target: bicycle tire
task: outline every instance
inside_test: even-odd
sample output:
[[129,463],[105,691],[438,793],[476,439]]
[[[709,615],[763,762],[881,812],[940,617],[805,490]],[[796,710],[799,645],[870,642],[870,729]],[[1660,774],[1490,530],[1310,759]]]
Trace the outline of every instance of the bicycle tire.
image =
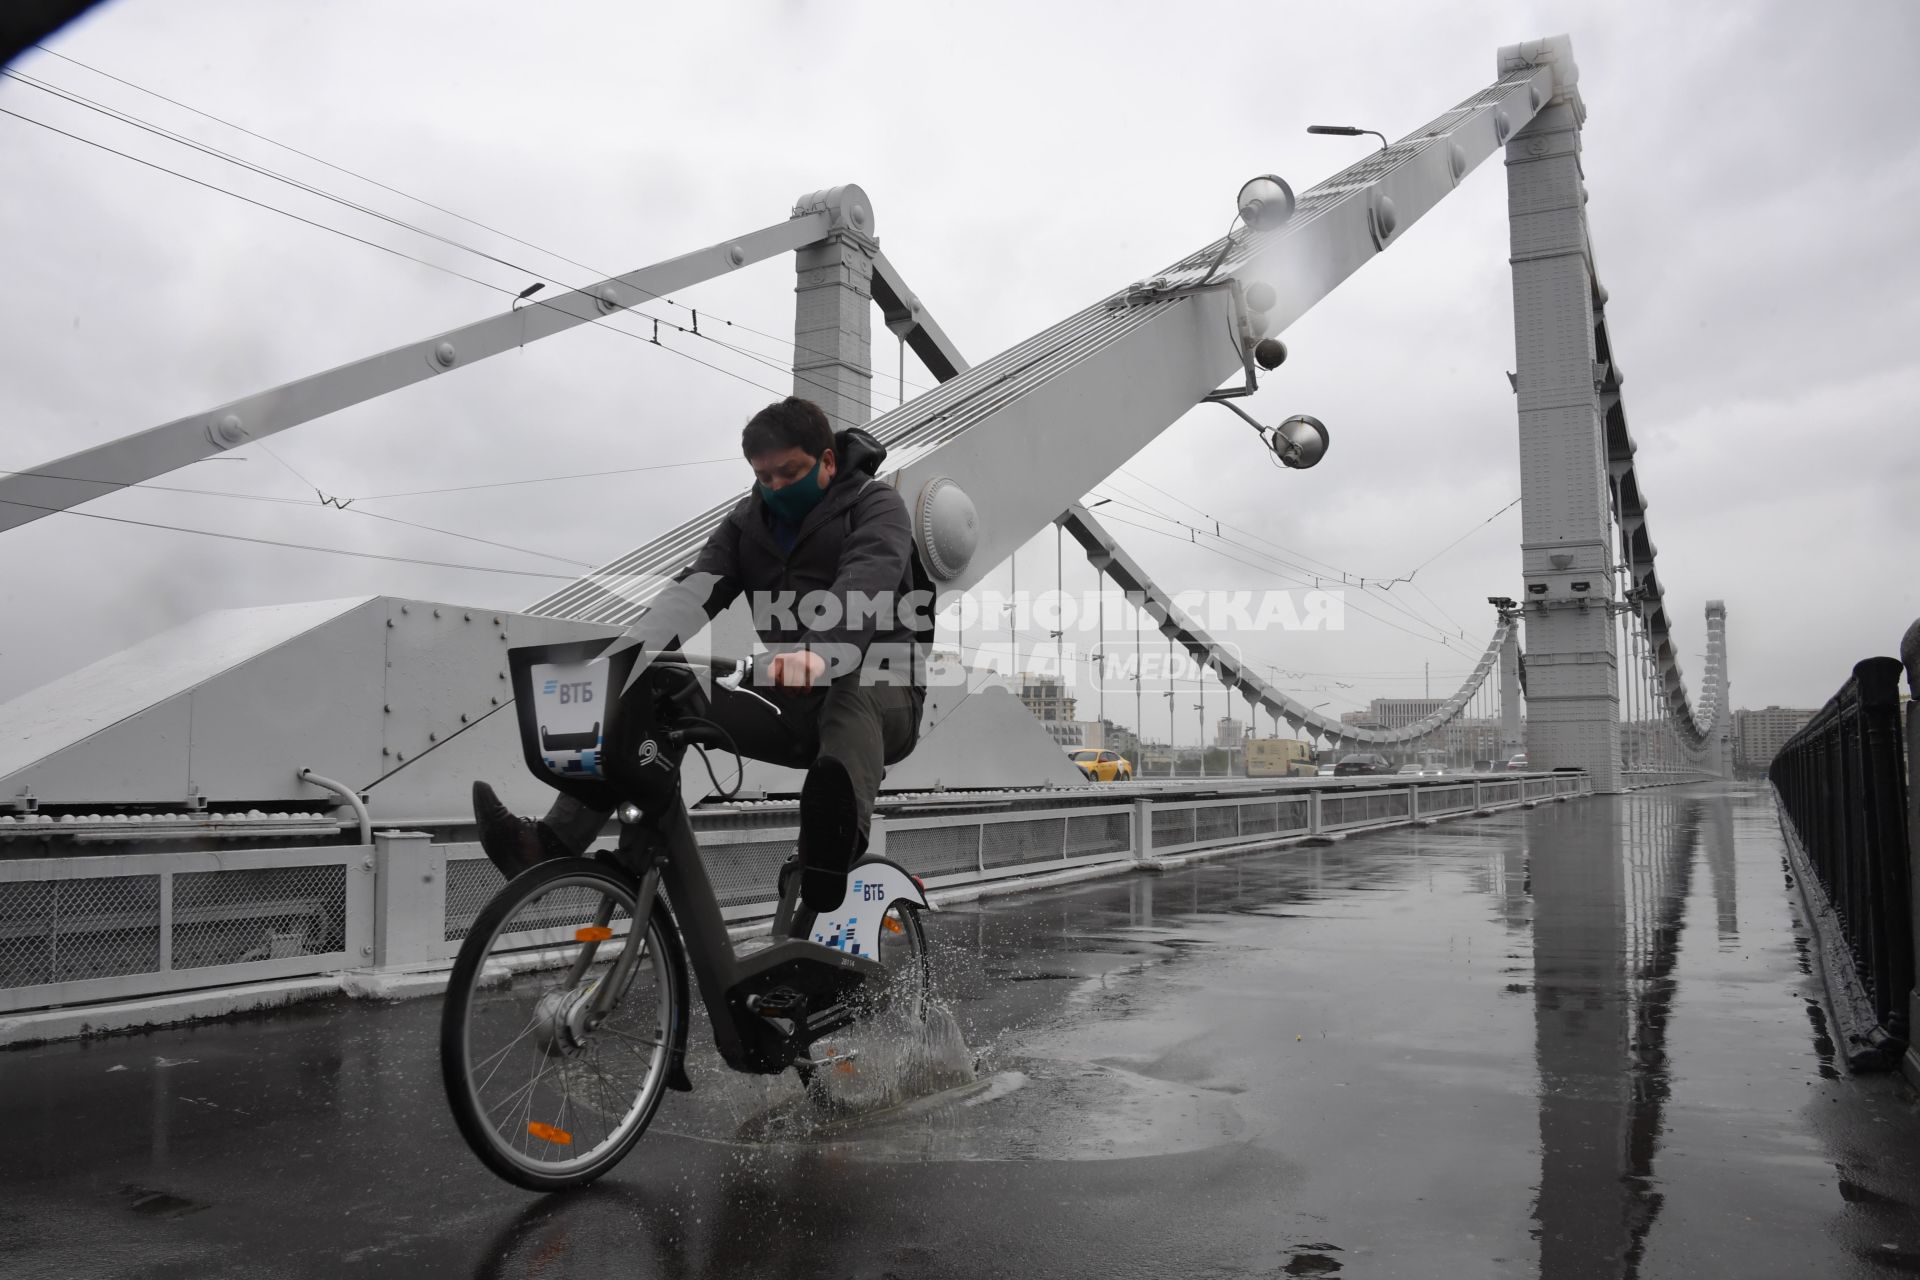
[[[632,1150],[658,1110],[684,1041],[688,1004],[685,957],[664,903],[656,899],[646,925],[643,949],[616,1007],[598,1025],[584,1025],[584,1008],[633,936],[632,915],[639,886],[624,871],[579,857],[547,861],[513,879],[482,909],[464,940],[449,979],[441,1023],[441,1075],[457,1127],[476,1156],[496,1175],[524,1189],[545,1192],[583,1185],[607,1173]],[[599,1057],[608,1044],[647,1063],[631,1098],[605,1071],[626,1061]],[[528,1083],[509,1091],[521,1068],[516,1065],[497,1099],[491,1085],[511,1060],[530,1062]],[[476,1054],[492,1047],[491,1027],[523,1024],[507,1043],[476,1062]],[[615,1028],[622,1015],[639,1018],[638,1031]],[[607,948],[625,924],[620,949]],[[597,1117],[601,1137],[587,1143]],[[586,1150],[573,1153],[578,1129]],[[489,1034],[476,1033],[478,1019]]]

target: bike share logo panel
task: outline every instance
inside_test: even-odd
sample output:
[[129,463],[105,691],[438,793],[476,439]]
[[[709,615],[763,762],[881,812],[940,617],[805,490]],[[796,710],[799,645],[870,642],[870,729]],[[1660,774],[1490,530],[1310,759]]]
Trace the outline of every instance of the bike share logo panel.
[[[870,876],[850,879],[842,905],[835,913],[817,920],[812,937],[813,942],[854,955],[875,958],[874,922],[881,919],[894,898],[906,895],[895,892],[883,879]],[[863,927],[861,915],[841,915],[851,911],[863,911],[867,922]]]
[[548,771],[567,777],[599,777],[609,665],[604,662],[573,664],[538,664],[531,670],[535,708],[534,722],[538,736],[539,755]]

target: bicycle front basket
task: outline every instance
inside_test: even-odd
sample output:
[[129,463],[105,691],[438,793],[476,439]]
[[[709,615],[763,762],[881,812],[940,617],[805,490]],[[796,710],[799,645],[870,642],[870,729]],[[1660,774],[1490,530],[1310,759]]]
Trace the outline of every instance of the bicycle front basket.
[[530,770],[539,780],[597,808],[611,808],[614,801],[606,776],[605,752],[618,710],[619,697],[638,653],[630,648],[609,658],[598,657],[608,646],[606,638],[513,648],[507,651],[523,753]]

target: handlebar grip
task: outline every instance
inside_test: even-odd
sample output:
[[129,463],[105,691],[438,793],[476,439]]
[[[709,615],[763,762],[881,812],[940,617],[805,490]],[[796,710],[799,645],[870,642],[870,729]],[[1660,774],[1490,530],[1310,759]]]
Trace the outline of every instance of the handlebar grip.
[[730,676],[736,671],[743,660],[751,664],[751,659],[741,659],[691,655],[675,650],[663,650],[653,656],[652,664],[669,664],[708,669],[716,676]]

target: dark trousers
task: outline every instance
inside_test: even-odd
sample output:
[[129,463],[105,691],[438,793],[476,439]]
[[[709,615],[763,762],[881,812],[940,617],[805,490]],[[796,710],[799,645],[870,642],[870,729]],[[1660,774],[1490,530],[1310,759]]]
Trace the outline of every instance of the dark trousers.
[[[711,705],[703,715],[725,729],[744,757],[804,770],[821,757],[834,757],[847,769],[859,807],[859,828],[864,843],[885,765],[904,759],[914,747],[919,731],[920,696],[906,685],[862,684],[860,672],[853,672],[820,689],[802,691],[768,688],[731,689],[717,684],[710,687]],[[603,831],[611,815],[564,794],[558,797],[544,821],[571,850],[583,850]],[[725,779],[724,762],[716,761],[716,772]]]

